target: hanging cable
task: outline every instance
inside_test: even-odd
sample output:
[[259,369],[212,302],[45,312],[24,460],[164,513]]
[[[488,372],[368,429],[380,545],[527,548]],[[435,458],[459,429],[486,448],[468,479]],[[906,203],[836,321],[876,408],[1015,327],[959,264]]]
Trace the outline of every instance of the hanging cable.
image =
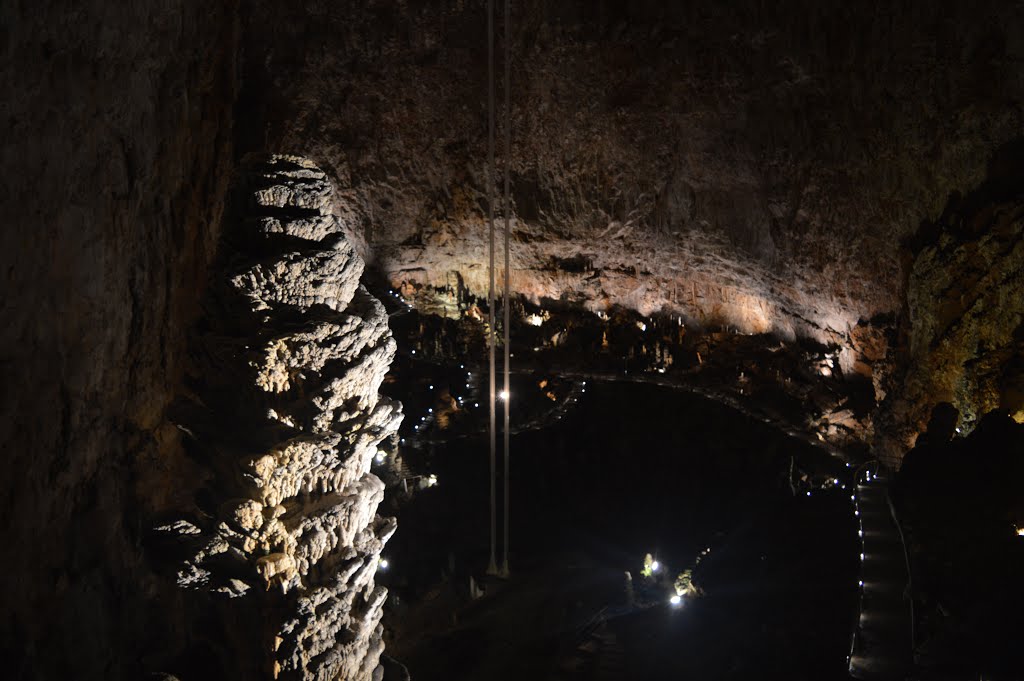
[[488,0],[488,163],[486,176],[489,232],[488,348],[489,352],[490,480],[490,557],[487,572],[493,575],[498,573],[496,560],[497,530],[496,507],[496,408],[495,404],[496,372],[495,346],[496,342],[495,315],[495,226],[494,217],[495,137],[495,104],[493,0]]
[[511,212],[510,191],[511,142],[510,53],[511,34],[510,25],[510,0],[505,0],[504,12],[505,29],[504,52],[505,133],[504,146],[504,197],[503,201],[504,221],[504,260],[505,264],[503,302],[504,324],[504,495],[505,510],[504,517],[504,542],[503,561],[501,572],[504,577],[509,576],[509,507],[510,503],[509,494],[510,444],[509,421],[511,396],[509,374],[510,346],[510,219]]

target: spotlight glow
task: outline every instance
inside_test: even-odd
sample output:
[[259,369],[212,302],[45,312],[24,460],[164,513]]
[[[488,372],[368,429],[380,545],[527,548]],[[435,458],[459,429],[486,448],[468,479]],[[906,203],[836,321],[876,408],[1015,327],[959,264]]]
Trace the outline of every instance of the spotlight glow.
[[659,571],[661,566],[659,561],[655,560],[651,565],[651,569],[654,573]]
[[498,395],[499,399],[503,400],[508,400],[509,398],[509,392],[505,390],[501,390]]
[[669,601],[672,606],[678,607],[682,602],[682,597],[677,594],[672,595]]
[[382,557],[379,559],[378,568],[381,570],[387,570],[389,566],[389,561]]

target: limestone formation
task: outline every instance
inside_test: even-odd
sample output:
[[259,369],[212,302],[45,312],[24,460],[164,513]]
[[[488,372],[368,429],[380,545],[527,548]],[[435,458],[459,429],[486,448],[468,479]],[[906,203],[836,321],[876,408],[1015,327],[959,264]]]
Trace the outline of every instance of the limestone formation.
[[[839,345],[844,373],[879,362],[860,353],[859,327],[874,319],[893,319],[902,302],[899,244],[924,219],[936,216],[950,191],[977,185],[993,150],[1023,129],[1021,69],[1024,8],[1018,3],[903,2],[880,8],[837,2],[622,3],[602,1],[542,0],[512,5],[511,288],[528,299],[572,301],[593,312],[618,304],[648,316],[661,310],[697,322]],[[246,42],[254,52],[273,44],[275,59],[251,65],[253,82],[273,82],[276,89],[260,139],[315,155],[335,174],[374,260],[395,286],[424,287],[418,306],[455,277],[473,296],[487,296],[487,184],[501,187],[505,153],[498,145],[498,177],[489,179],[486,167],[485,39],[467,40],[485,27],[484,3],[441,0],[413,9],[400,2],[261,5]],[[320,23],[315,52],[308,49],[310,14]]]
[[396,351],[383,306],[358,283],[364,264],[341,234],[330,210],[331,187],[324,173],[306,159],[283,156],[250,159],[241,173],[237,214],[225,232],[225,246],[214,275],[202,334],[197,341],[202,359],[196,390],[208,413],[206,431],[197,437],[210,457],[216,510],[200,526],[181,520],[160,528],[198,547],[177,573],[181,588],[230,597],[222,609],[230,617],[258,617],[262,625],[245,636],[234,635],[232,655],[258,658],[263,678],[373,680],[382,648],[380,618],[387,591],[373,581],[382,548],[395,529],[395,520],[376,516],[385,486],[369,469],[380,448],[393,448],[402,416],[399,404],[377,393]]
[[939,218],[923,224],[918,234],[907,244],[907,295],[903,321],[902,377],[893,407],[893,435],[902,439],[892,446],[912,447],[915,435],[922,431],[935,404],[949,402],[959,410],[961,429],[968,433],[985,413],[998,408],[1024,423],[1024,194],[1024,144],[1018,141],[1001,149],[995,156],[986,181],[964,196],[953,195]]

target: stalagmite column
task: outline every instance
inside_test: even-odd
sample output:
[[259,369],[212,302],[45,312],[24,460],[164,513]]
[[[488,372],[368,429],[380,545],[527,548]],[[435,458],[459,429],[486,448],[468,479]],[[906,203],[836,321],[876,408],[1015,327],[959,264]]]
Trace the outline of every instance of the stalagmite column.
[[381,614],[387,591],[374,580],[382,548],[395,529],[395,521],[375,514],[385,486],[369,469],[378,449],[395,447],[402,406],[377,393],[396,351],[383,306],[358,283],[364,267],[329,209],[333,190],[324,173],[305,158],[274,156],[248,161],[239,183],[233,221],[226,230],[196,342],[195,394],[186,420],[199,458],[208,465],[209,478],[192,519],[167,524],[162,530],[189,539],[194,549],[177,575],[206,619],[220,618],[203,633],[224,659],[227,677],[368,680],[378,678],[382,639]]

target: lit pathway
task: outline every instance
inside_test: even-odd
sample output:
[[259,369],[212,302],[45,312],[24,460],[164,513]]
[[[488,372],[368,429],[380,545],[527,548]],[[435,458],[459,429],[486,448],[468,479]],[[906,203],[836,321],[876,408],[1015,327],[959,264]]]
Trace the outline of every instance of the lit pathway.
[[856,679],[876,679],[897,680],[906,678],[912,667],[911,614],[910,603],[904,596],[908,581],[905,557],[899,531],[890,511],[887,494],[888,482],[877,476],[874,482],[858,484],[857,489],[859,515],[863,532],[862,591],[858,630],[854,640],[849,673]]

